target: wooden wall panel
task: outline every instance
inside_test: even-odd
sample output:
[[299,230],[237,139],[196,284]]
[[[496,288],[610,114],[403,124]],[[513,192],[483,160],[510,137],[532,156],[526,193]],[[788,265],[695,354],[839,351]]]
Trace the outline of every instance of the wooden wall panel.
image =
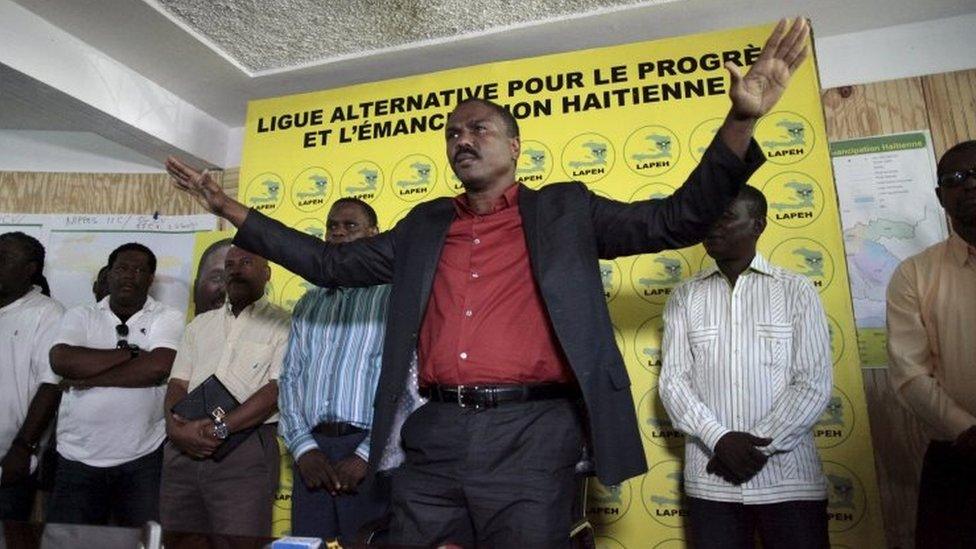
[[962,141],[976,139],[976,69],[928,76],[922,78],[935,151],[937,158],[951,146]]
[[172,189],[169,176],[165,174],[103,174],[36,172],[0,172],[0,212],[37,213],[119,213],[178,215],[205,213],[190,196]]
[[828,139],[833,140],[845,139],[928,128],[928,121],[921,80],[917,78],[901,80],[828,89],[823,92],[822,97],[826,116]]

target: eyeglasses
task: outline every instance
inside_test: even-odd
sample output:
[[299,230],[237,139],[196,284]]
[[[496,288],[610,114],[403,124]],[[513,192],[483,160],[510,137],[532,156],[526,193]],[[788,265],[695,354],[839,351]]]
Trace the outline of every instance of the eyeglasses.
[[127,338],[129,334],[129,327],[124,323],[120,323],[115,328],[118,339],[117,348],[129,348],[129,345],[127,341]]
[[938,185],[942,187],[951,188],[962,186],[968,179],[972,179],[976,180],[976,168],[971,168],[967,170],[952,171],[944,173],[938,176]]

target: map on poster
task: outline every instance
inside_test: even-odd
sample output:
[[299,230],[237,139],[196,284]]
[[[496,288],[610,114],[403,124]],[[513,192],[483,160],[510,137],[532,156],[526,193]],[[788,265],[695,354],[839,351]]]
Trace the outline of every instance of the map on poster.
[[935,160],[929,131],[922,131],[833,142],[830,147],[838,193],[858,338],[863,367],[884,367],[887,362],[885,347],[885,298],[888,281],[901,261],[946,238],[947,230],[945,217],[935,194]]
[[157,267],[154,282],[150,290],[150,296],[185,313],[189,302],[193,252],[196,232],[216,230],[217,224],[213,215],[161,216],[126,214],[111,215],[99,214],[26,214],[0,213],[0,233],[19,231],[36,237],[46,249],[45,272],[53,297],[68,308],[93,302],[92,283],[99,269],[105,264],[112,250],[126,242],[138,242],[150,248],[157,257]]

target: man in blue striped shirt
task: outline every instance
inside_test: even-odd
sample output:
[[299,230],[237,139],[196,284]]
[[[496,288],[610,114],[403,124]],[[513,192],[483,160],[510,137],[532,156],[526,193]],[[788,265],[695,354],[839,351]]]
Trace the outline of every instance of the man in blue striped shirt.
[[[373,401],[380,368],[390,285],[360,288],[316,288],[308,292],[295,306],[288,348],[279,380],[280,433],[293,457],[299,478],[293,482],[292,509],[292,534],[351,541],[362,524],[385,514],[388,508],[388,486],[381,480],[360,486],[367,469],[373,413]],[[378,233],[376,212],[366,202],[352,198],[340,198],[328,213],[326,239],[331,243],[348,242]]]

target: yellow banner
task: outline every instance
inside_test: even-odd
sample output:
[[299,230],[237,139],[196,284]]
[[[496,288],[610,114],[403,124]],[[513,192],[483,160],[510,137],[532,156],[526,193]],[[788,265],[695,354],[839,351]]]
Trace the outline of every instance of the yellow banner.
[[[239,197],[245,204],[321,238],[329,205],[340,196],[357,196],[375,206],[383,229],[391,227],[419,202],[462,192],[446,158],[443,131],[446,116],[459,101],[474,94],[506,105],[521,122],[522,149],[517,178],[532,189],[558,181],[581,180],[599,195],[625,201],[667,196],[690,174],[728,111],[728,77],[722,63],[752,64],[771,25],[489,64],[249,103]],[[882,547],[882,524],[841,230],[815,65],[812,58],[802,65],[775,111],[760,120],[755,134],[769,161],[749,180],[769,198],[769,227],[760,242],[760,251],[775,263],[809,276],[822,295],[831,327],[835,385],[830,404],[814,430],[829,482],[830,534],[837,547]],[[650,471],[619,486],[606,488],[592,481],[588,509],[601,547],[683,547],[685,511],[680,480],[684,437],[673,428],[656,394],[660,366],[661,312],[673,286],[707,263],[701,246],[600,262],[617,341],[629,369]],[[291,308],[310,285],[283,269],[274,270],[272,297]]]

